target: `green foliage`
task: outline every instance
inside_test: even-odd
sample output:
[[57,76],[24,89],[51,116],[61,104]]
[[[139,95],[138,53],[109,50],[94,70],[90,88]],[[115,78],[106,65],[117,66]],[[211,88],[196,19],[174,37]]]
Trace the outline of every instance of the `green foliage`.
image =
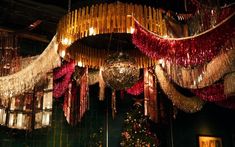
[[159,143],[159,141],[157,137],[150,129],[149,120],[147,116],[144,116],[143,111],[143,107],[139,104],[135,104],[133,109],[129,112],[126,113],[126,116],[124,120],[124,126],[122,134],[122,140],[120,144],[121,146],[128,147],[148,147],[152,146],[153,147],[157,147]]

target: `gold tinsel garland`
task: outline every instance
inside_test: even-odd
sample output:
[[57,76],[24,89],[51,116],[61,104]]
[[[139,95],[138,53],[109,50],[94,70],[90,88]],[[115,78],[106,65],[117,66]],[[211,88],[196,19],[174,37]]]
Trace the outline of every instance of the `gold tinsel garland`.
[[230,96],[234,96],[235,94],[235,72],[234,72],[227,74],[224,79],[224,94]]
[[57,53],[58,45],[56,41],[56,37],[54,37],[51,42],[40,56],[36,59],[30,64],[26,67],[18,72],[15,73],[8,76],[0,77],[0,95],[1,99],[8,99],[17,95],[19,95],[29,90],[33,89],[33,88],[40,80],[42,78],[51,70],[56,67],[60,66],[60,58],[58,54]]
[[[110,51],[92,48],[82,44],[76,44],[76,47],[66,49],[69,55],[64,58],[70,58],[75,59],[78,63],[82,63],[82,66],[87,66],[90,68],[99,69],[99,68],[104,66],[105,60],[109,55],[116,53],[116,51]],[[137,68],[144,68],[153,66],[157,64],[158,62],[158,60],[154,59],[152,59],[146,56],[141,54],[139,50],[133,50],[127,51],[129,50],[125,51],[125,52],[135,59],[136,64]]]
[[88,85],[93,85],[99,82],[99,71],[91,71],[93,72],[89,72],[88,81]]
[[[85,45],[80,44],[76,49],[76,53],[73,49],[67,52],[66,49],[73,43],[78,40],[91,36],[103,34],[122,33],[125,35],[132,33],[134,29],[134,21],[132,17],[133,16],[145,27],[149,30],[156,33],[160,35],[165,35],[167,31],[165,22],[162,15],[162,10],[158,9],[148,6],[144,6],[135,4],[131,4],[119,2],[109,4],[105,3],[84,7],[70,12],[62,18],[59,22],[57,31],[58,35],[57,41],[59,42],[60,54],[64,54],[61,56],[72,58],[81,63],[85,66],[92,68],[98,68],[103,65],[104,59],[110,52],[104,49],[100,50],[91,48]],[[156,61],[148,58],[140,54],[136,55],[136,51],[131,54],[127,52],[130,56],[134,57],[136,61],[139,68],[147,67],[153,65],[155,65]]]
[[203,107],[204,102],[200,99],[197,97],[187,97],[178,92],[174,87],[167,79],[164,74],[164,72],[160,66],[161,65],[156,65],[155,70],[155,72],[159,81],[160,85],[162,89],[168,97],[177,108],[181,110],[189,113],[193,113],[198,111],[202,109]]
[[[58,31],[58,39],[57,37],[59,43],[72,43],[77,40],[86,37],[100,34],[115,33],[131,33],[134,26],[134,22],[131,16],[134,16],[138,21],[140,23],[151,32],[154,32],[160,35],[164,35],[166,31],[165,23],[162,18],[162,10],[147,6],[117,2],[118,3],[112,3],[108,4],[106,3],[98,4],[81,8],[75,10],[70,12],[66,15],[59,21],[58,28],[57,33]],[[67,38],[67,41],[63,40]]]
[[99,73],[99,100],[102,101],[105,99],[105,90],[106,84],[103,79],[102,74],[102,69],[104,68],[100,68]]
[[193,89],[202,88],[211,85],[220,79],[227,73],[234,71],[235,71],[235,49],[233,49],[222,53],[206,65],[200,68],[192,68],[194,69],[189,68],[185,68],[168,62],[165,62],[161,65],[165,67],[165,71],[170,78],[178,85],[182,87],[187,88]]

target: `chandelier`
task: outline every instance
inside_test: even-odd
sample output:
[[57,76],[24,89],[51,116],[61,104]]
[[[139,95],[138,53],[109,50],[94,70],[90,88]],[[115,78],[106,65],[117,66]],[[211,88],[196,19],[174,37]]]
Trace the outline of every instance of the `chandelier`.
[[133,85],[138,81],[139,77],[139,70],[136,66],[135,64],[135,60],[128,55],[121,52],[109,56],[105,61],[105,63],[103,67],[102,74],[103,78],[107,85],[108,85],[112,88],[118,90],[131,87]]
[[[135,29],[133,16],[143,25],[151,31],[161,35],[165,34],[166,30],[166,24],[163,18],[163,10],[155,8],[151,6],[146,6],[138,4],[126,3],[121,2],[117,2],[109,3],[102,3],[90,5],[86,7],[82,7],[78,9],[71,11],[62,18],[59,22],[57,30],[57,40],[59,44],[59,53],[65,60],[74,59],[76,62],[88,67],[98,69],[104,65],[105,63],[104,59],[110,54],[117,52],[115,45],[114,40],[118,40],[121,38],[128,38],[128,40],[125,40],[129,46],[128,47],[124,46],[125,52],[132,56],[135,59],[137,68],[142,68],[152,66],[157,64],[157,60],[149,58],[144,55],[131,44],[131,35]],[[112,49],[107,50],[106,42],[110,42],[106,39],[105,43],[98,41],[103,40],[110,37],[108,35],[112,36]],[[117,38],[113,37],[118,34]],[[102,46],[96,47],[101,44]]]

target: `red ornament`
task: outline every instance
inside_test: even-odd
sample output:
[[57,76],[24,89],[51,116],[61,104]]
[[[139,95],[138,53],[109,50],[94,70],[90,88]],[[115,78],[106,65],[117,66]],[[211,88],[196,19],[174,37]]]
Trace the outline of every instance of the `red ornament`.
[[127,93],[132,95],[136,95],[135,96],[142,94],[140,93],[143,93],[144,89],[144,80],[142,79],[137,82],[131,87],[126,90]]

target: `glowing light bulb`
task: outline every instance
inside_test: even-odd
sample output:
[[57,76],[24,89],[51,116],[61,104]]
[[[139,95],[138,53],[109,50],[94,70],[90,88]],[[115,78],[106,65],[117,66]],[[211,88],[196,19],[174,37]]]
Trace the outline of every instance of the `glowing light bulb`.
[[83,65],[81,61],[78,61],[77,65],[80,67],[83,67]]
[[168,38],[168,35],[163,35],[165,36],[161,36],[164,38]]
[[130,29],[130,33],[133,34],[135,30],[132,26]]
[[89,35],[95,35],[95,30],[92,26],[90,29],[89,27]]
[[64,45],[70,45],[71,44],[71,40],[67,38],[63,38],[65,39],[62,39],[61,43]]
[[61,53],[61,57],[64,58],[66,53],[65,50],[62,50]]

